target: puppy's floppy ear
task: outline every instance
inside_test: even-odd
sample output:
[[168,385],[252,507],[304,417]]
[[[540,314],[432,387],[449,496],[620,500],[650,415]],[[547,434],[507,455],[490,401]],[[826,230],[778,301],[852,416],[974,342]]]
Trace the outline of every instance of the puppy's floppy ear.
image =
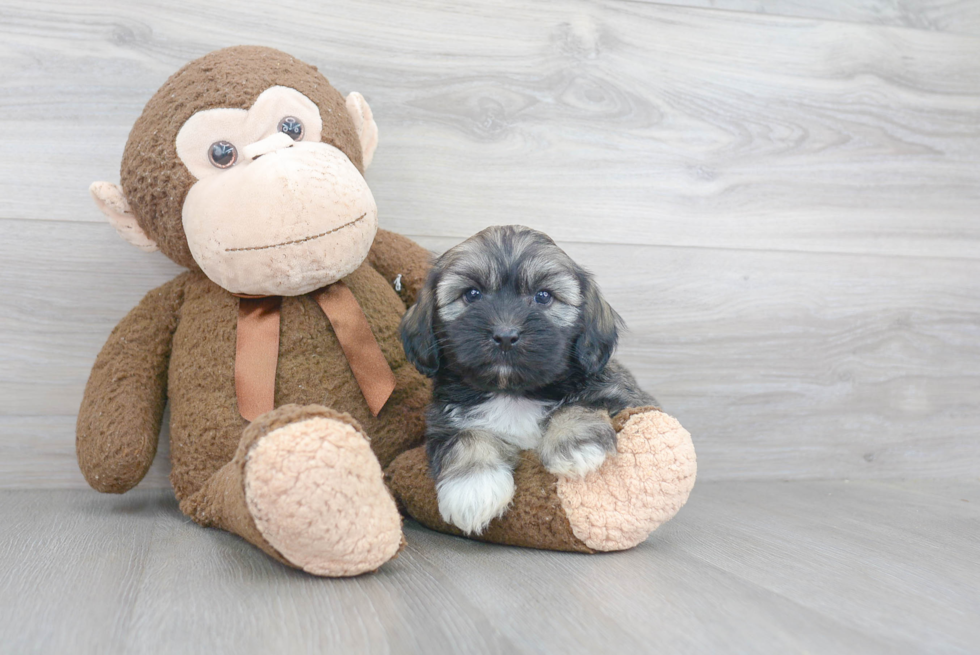
[[594,374],[600,371],[608,362],[617,344],[619,328],[623,326],[623,320],[604,299],[591,275],[581,270],[579,277],[582,296],[582,302],[580,306],[582,331],[576,339],[573,348],[573,356],[587,374]]
[[416,302],[403,316],[400,326],[400,334],[406,356],[419,372],[428,377],[432,377],[439,370],[439,351],[433,324],[436,309],[435,300],[435,290],[439,275],[434,268],[430,273],[424,286],[420,291]]

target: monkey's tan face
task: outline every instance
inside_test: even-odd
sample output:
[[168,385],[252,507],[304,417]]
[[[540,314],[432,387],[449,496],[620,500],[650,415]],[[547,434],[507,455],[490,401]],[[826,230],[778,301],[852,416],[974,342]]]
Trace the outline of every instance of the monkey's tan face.
[[177,155],[196,179],[183,204],[182,221],[192,255],[205,274],[218,285],[234,293],[257,295],[300,295],[332,283],[354,271],[366,258],[377,230],[377,206],[362,175],[341,150],[320,141],[322,124],[317,106],[298,91],[284,87],[272,87],[261,94],[249,110],[220,108],[198,112],[185,123],[176,137]]

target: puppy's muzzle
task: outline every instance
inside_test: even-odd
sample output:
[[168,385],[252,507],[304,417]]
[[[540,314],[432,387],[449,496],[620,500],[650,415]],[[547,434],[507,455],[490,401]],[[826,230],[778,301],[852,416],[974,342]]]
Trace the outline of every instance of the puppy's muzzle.
[[520,331],[514,327],[507,326],[495,328],[492,336],[493,340],[498,347],[505,352],[510,350],[518,341],[520,337]]

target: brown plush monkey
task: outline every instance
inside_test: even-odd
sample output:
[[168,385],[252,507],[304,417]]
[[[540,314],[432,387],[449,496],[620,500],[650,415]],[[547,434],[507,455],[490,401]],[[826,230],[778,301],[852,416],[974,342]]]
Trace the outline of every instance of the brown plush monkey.
[[[84,477],[96,490],[121,494],[139,483],[153,461],[166,400],[171,406],[172,482],[182,511],[199,523],[233,531],[284,563],[319,575],[344,576],[374,570],[395,555],[403,542],[400,517],[389,486],[412,515],[430,527],[455,532],[439,518],[432,481],[428,478],[421,444],[428,384],[406,360],[397,334],[398,322],[424,281],[430,256],[413,241],[377,228],[377,208],[362,174],[377,146],[377,129],[369,107],[357,92],[343,98],[315,68],[278,51],[259,47],[234,47],[212,53],[183,67],[151,98],[131,132],[123,157],[120,187],[102,182],[91,185],[93,197],[122,237],[145,251],[158,250],[190,270],[150,293],[116,327],[94,363],[77,421],[77,454]],[[693,450],[687,462],[683,429],[659,413],[618,417],[621,443],[643,442],[632,460],[618,458],[591,481],[558,481],[530,458],[516,471],[517,491],[511,511],[481,535],[486,540],[565,550],[609,550],[632,546],[682,505],[693,482]],[[656,467],[671,471],[665,476],[648,476]],[[664,438],[648,439],[653,428]]]

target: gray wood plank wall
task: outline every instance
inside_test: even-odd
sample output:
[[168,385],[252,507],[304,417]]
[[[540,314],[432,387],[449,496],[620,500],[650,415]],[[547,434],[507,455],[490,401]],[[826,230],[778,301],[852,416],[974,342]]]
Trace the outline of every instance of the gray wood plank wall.
[[[978,477],[980,461],[980,2],[848,0],[820,3],[751,0],[495,2],[437,0],[417,3],[211,2],[11,2],[0,1],[0,279],[7,305],[0,315],[0,488],[84,487],[74,462],[74,418],[91,362],[113,325],[150,289],[179,272],[160,254],[143,255],[117,237],[92,205],[86,187],[98,178],[116,182],[125,137],[149,96],[184,62],[220,47],[243,43],[276,46],[318,66],[340,90],[364,93],[381,128],[381,144],[368,175],[384,227],[412,236],[437,253],[489,224],[522,223],[547,231],[596,275],[629,327],[620,356],[695,436],[702,479]],[[167,486],[165,450],[143,486]]]

